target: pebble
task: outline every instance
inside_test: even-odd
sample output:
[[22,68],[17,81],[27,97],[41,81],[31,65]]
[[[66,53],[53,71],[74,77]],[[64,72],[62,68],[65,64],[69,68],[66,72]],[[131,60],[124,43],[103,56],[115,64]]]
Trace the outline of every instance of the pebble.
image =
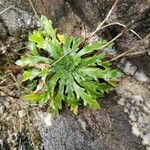
[[135,79],[139,80],[137,81],[145,82],[149,82],[150,80],[150,78],[142,71],[141,70],[137,71],[134,75]]
[[127,61],[124,67],[123,72],[127,74],[128,75],[134,75],[135,71],[136,73],[137,67],[133,65],[130,61]]
[[10,103],[7,101],[6,101],[3,103],[7,109],[8,108],[10,107]]
[[143,139],[142,144],[145,145],[149,145],[150,147],[150,133],[147,133],[147,134],[143,136]]
[[4,141],[1,139],[0,140],[0,148],[3,148]]
[[21,118],[26,116],[26,114],[25,110],[21,110],[17,112],[19,113],[18,114],[20,118]]
[[118,103],[119,105],[124,106],[125,100],[125,98],[123,97],[119,99]]
[[135,115],[133,111],[132,110],[129,116],[129,118],[132,119],[130,120],[134,122],[137,121],[137,117]]
[[143,106],[143,109],[145,112],[150,114],[150,108],[149,110],[147,106]]
[[78,120],[83,130],[86,131],[86,122],[80,118]]
[[143,101],[144,101],[141,95],[133,95],[132,98],[132,103],[134,103],[139,106],[142,106],[143,105]]
[[137,123],[132,123],[132,133],[138,137],[140,134],[139,127],[138,129]]
[[3,105],[1,105],[0,108],[0,114],[4,114],[3,113],[5,109],[5,106]]
[[4,92],[0,91],[0,96],[6,96],[6,94]]
[[124,110],[125,113],[128,113],[129,111],[127,107],[125,107]]

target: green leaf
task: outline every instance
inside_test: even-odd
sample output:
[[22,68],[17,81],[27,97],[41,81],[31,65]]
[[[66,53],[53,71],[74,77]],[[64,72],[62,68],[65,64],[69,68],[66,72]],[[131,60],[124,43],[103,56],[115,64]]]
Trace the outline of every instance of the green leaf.
[[42,73],[38,70],[33,69],[35,70],[25,71],[24,70],[23,77],[23,81],[30,80],[28,79],[32,80],[36,77],[40,75]]
[[57,108],[61,110],[62,108],[62,100],[64,100],[64,88],[65,84],[63,80],[60,81],[60,82],[58,91],[55,97],[54,96],[54,101],[53,99],[51,104],[53,108]]
[[49,53],[54,59],[58,59],[62,54],[61,44],[55,39],[52,39],[51,41],[51,39],[47,37],[48,38],[45,38],[44,44],[44,48],[48,53],[49,51]]
[[37,49],[36,44],[34,42],[30,42],[28,46],[28,47],[31,51],[31,54],[36,55],[34,56],[39,55],[39,53]]
[[44,96],[44,93],[30,93],[32,94],[28,94],[23,97],[23,99],[28,101],[31,102],[37,102],[41,100]]
[[89,44],[86,46],[76,54],[79,56],[82,56],[88,53],[90,53],[96,50],[101,50],[103,46],[108,42],[104,40],[99,41],[95,42]]
[[93,57],[83,58],[79,66],[80,67],[92,66],[96,66],[97,64],[100,65],[101,63],[101,66],[103,61],[104,61],[105,56],[102,54],[98,55],[94,55]]
[[46,32],[50,37],[55,38],[56,38],[56,31],[53,27],[52,25],[52,21],[47,19],[46,17],[42,15],[41,18],[41,22],[40,20],[41,26],[42,27],[43,27]]
[[40,105],[41,104],[46,104],[48,102],[49,98],[50,98],[49,93],[45,92],[45,93],[42,98],[38,101]]
[[75,107],[79,105],[80,104],[80,100],[76,99],[73,88],[72,83],[68,84],[70,83],[67,83],[66,88],[66,90],[67,96],[65,100],[69,106]]
[[121,73],[115,69],[105,68],[107,69],[103,70],[99,69],[99,71],[97,71],[97,77],[102,78],[107,81],[111,80],[115,80],[120,77],[121,77]]
[[106,83],[100,83],[93,81],[80,81],[81,86],[86,87],[84,88],[88,91],[93,90],[91,91],[98,94],[100,91],[100,93],[109,92],[111,89],[112,91],[112,86]]
[[85,68],[78,69],[79,73],[85,75],[86,75],[93,78],[95,80],[97,80],[99,78],[103,79],[107,81],[111,80],[115,80],[121,76],[121,73],[114,69],[107,68],[103,70],[103,69],[96,68],[92,67],[83,67]]
[[84,77],[84,76],[88,76],[92,78],[97,81],[98,81],[98,77],[97,73],[98,75],[97,71],[98,73],[100,69],[99,68],[89,67],[84,67],[86,68],[82,68],[78,69],[78,73]]
[[34,42],[38,44],[40,48],[43,48],[44,43],[44,39],[40,32],[38,31],[33,31],[33,33],[31,34],[29,34],[29,41]]
[[54,94],[55,91],[54,90],[58,80],[59,80],[60,76],[60,74],[56,73],[50,78],[48,88],[49,88],[48,91],[49,92],[51,97],[53,97],[55,93]]
[[63,45],[63,49],[62,47],[64,54],[65,54],[71,51],[71,46],[73,42],[74,38],[75,37],[69,36],[71,37],[66,37],[65,43]]
[[73,85],[74,89],[76,93],[77,97],[81,97],[84,102],[85,106],[87,103],[91,108],[95,109],[99,109],[100,107],[97,101],[90,95],[84,92],[84,89],[80,87],[74,82]]
[[54,61],[50,59],[45,57],[39,56],[35,56],[29,55],[25,57],[23,57],[15,63],[18,64],[16,65],[23,67],[27,66],[31,67],[36,65],[38,63],[43,63],[41,62],[48,64],[52,64],[53,62]]
[[68,54],[66,53],[71,52],[70,55],[76,56],[74,55],[76,55],[76,51],[78,50],[79,43],[80,43],[79,39],[78,39],[74,37],[70,36],[71,37],[66,37],[65,43],[64,43],[62,47],[63,51],[64,54]]

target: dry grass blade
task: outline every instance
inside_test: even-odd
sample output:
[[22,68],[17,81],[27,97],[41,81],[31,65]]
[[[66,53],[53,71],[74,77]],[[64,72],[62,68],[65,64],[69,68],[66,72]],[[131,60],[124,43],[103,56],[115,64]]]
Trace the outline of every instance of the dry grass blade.
[[36,11],[34,6],[32,0],[28,0],[33,11],[35,15],[38,19],[40,19],[38,15],[37,11]]
[[9,7],[0,12],[0,15],[12,8],[14,7],[12,6]]
[[98,26],[86,39],[87,40],[89,40],[92,36],[93,38],[93,34],[94,35],[99,31],[106,21],[110,16],[117,4],[119,0],[116,0],[115,2],[109,11],[106,17],[105,18]]
[[[118,25],[123,27],[126,28],[126,25],[123,24],[118,22],[113,22],[108,24],[104,26],[103,26],[98,30],[100,30],[113,25]],[[140,35],[132,29],[129,29],[132,33],[136,35],[139,39],[142,39]]]
[[124,52],[113,58],[109,60],[104,62],[105,63],[111,62],[116,60],[122,57],[127,56],[132,56],[145,53],[149,51],[147,50],[133,53],[130,53],[130,52],[139,46],[141,45],[139,44],[143,44],[143,42],[149,38],[150,34],[147,35],[147,36],[138,42],[135,46]]

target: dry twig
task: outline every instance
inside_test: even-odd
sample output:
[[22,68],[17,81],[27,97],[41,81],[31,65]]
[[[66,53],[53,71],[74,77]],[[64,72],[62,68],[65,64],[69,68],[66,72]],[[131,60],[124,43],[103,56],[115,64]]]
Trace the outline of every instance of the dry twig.
[[14,7],[12,6],[9,7],[0,12],[0,15],[5,12]]
[[100,23],[99,24],[95,30],[86,38],[84,42],[88,41],[90,39],[92,39],[90,38],[94,36],[92,35],[94,35],[99,31],[106,21],[110,16],[117,4],[119,0],[116,0],[111,8],[108,13],[104,20]]
[[139,44],[142,44],[145,40],[149,38],[149,35],[147,35],[147,36],[138,42],[135,46],[124,52],[113,58],[109,60],[104,62],[105,63],[111,62],[116,60],[122,57],[127,56],[131,56],[141,54],[148,52],[148,50],[138,52],[132,53],[130,53],[130,52],[139,46],[141,45]]
[[[123,24],[118,22],[113,22],[108,24],[104,26],[103,26],[98,30],[100,30],[113,25],[117,25],[121,26],[125,28],[127,26]],[[140,35],[132,29],[129,29],[132,33],[136,35],[139,39],[142,39]]]
[[36,10],[33,4],[32,0],[28,0],[31,7],[34,13],[38,20],[39,19],[40,19]]

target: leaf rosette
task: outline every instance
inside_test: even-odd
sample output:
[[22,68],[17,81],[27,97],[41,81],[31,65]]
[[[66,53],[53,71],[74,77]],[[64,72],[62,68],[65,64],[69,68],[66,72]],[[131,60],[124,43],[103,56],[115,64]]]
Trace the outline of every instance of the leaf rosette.
[[23,81],[29,80],[32,88],[32,92],[22,97],[26,100],[42,104],[49,104],[50,108],[55,111],[58,111],[62,109],[63,101],[67,104],[74,113],[77,113],[78,107],[83,104],[84,106],[88,106],[94,109],[99,109],[100,107],[99,102],[98,104],[97,99],[101,97],[106,93],[113,89],[116,85],[117,79],[121,76],[120,72],[115,69],[113,69],[109,63],[104,63],[105,59],[105,55],[101,53],[103,46],[108,42],[105,40],[101,40],[90,43],[85,46],[81,49],[78,48],[81,40],[77,38],[70,36],[66,36],[57,34],[57,30],[53,28],[51,20],[49,20],[43,15],[40,22],[40,29],[36,30],[29,34],[29,48],[30,52],[26,56],[22,56],[21,59],[16,62],[16,64],[22,67],[25,67],[23,75]]

